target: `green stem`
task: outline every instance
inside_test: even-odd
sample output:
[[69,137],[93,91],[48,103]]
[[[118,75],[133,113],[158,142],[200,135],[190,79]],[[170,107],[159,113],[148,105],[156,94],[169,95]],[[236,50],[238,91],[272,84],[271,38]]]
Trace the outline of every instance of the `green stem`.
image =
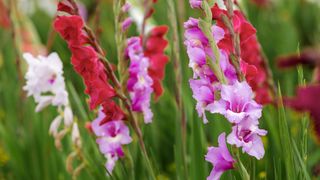
[[235,148],[235,152],[237,161],[237,165],[236,163],[237,169],[238,169],[242,179],[245,180],[250,180],[250,176],[245,167],[241,161],[239,150],[238,148]]
[[207,1],[203,1],[202,6],[203,11],[205,15],[205,18],[199,20],[199,27],[205,35],[207,37],[210,46],[214,55],[214,60],[210,59],[212,58],[207,58],[207,62],[209,66],[213,71],[217,77],[219,81],[223,84],[227,84],[228,82],[220,66],[220,52],[218,47],[216,43],[212,34],[211,25],[212,27],[212,13],[208,2]]

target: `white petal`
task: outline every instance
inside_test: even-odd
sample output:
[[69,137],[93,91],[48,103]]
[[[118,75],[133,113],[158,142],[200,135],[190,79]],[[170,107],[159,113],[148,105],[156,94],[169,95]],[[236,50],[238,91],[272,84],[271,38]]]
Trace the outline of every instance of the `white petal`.
[[71,135],[73,144],[74,144],[78,147],[82,146],[81,145],[81,142],[79,130],[78,125],[79,124],[75,123],[74,122],[72,130],[72,134]]
[[62,120],[62,115],[61,117],[60,115],[56,117],[52,122],[49,129],[49,134],[54,135],[52,136],[56,136],[58,133],[58,129],[60,125]]
[[52,100],[53,97],[51,96],[42,96],[39,98],[39,102],[37,106],[36,105],[36,110],[34,111],[39,112],[45,108],[49,105],[51,104]]

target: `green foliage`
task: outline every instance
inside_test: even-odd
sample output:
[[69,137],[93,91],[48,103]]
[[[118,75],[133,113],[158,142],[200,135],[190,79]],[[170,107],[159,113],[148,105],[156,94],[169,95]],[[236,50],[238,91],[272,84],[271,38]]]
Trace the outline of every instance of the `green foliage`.
[[[16,66],[15,47],[12,42],[10,29],[0,29],[0,179],[31,179],[35,180],[46,179],[60,180],[73,178],[67,171],[65,162],[72,149],[70,138],[64,138],[61,152],[55,148],[53,139],[48,133],[50,123],[55,117],[57,113],[54,108],[49,108],[40,113],[34,113],[35,105],[33,99],[25,96],[22,88],[25,83],[23,79],[19,79]],[[154,168],[159,180],[174,179],[183,180],[188,179],[192,180],[205,179],[210,173],[212,166],[204,160],[208,145],[217,145],[217,136],[224,131],[230,134],[231,128],[220,115],[208,115],[209,123],[204,125],[195,110],[195,104],[187,81],[192,75],[188,65],[188,59],[183,45],[182,37],[180,42],[181,52],[171,52],[179,54],[182,67],[182,85],[181,90],[187,122],[186,150],[187,156],[184,160],[181,153],[183,149],[180,116],[175,102],[174,85],[174,67],[171,61],[166,70],[166,76],[164,81],[165,93],[158,101],[153,103],[152,108],[155,116],[152,124],[143,126],[142,128],[147,150],[151,158],[151,163]],[[294,0],[278,0],[266,8],[257,7],[249,1],[244,1],[242,5],[246,12],[249,19],[257,29],[257,34],[274,73],[274,80],[279,83],[279,98],[294,95],[297,84],[305,84],[306,80],[311,79],[311,72],[308,68],[304,71],[289,70],[284,73],[276,68],[275,57],[288,53],[295,53],[298,45],[300,49],[309,46],[315,46],[319,44],[320,36],[320,7],[306,1]],[[307,114],[300,115],[293,111],[285,108],[281,102],[277,108],[271,105],[265,107],[261,120],[262,128],[268,130],[268,134],[263,141],[265,145],[266,153],[265,157],[260,161],[250,158],[247,154],[239,153],[243,165],[251,179],[316,179],[311,170],[320,162],[320,153],[319,148],[311,137],[309,127],[309,119]],[[84,87],[82,80],[75,72],[70,63],[70,53],[65,42],[56,34],[51,50],[58,52],[64,64],[64,72],[72,108],[78,120],[82,138],[86,166],[77,179],[134,179],[139,180],[150,179],[136,136],[132,130],[133,142],[125,148],[126,157],[117,163],[113,176],[106,176],[107,172],[104,167],[105,159],[98,150],[95,138],[85,127],[85,123],[95,118],[94,113],[89,111],[87,105],[87,96],[83,93]],[[114,20],[111,1],[100,1],[101,15],[99,22],[101,32],[99,39],[111,62],[117,63],[114,33]],[[42,44],[46,44],[52,30],[52,18],[39,10],[29,17]],[[166,1],[159,1],[155,8],[154,20],[159,24],[165,24],[170,25],[166,13],[170,12]],[[175,8],[178,12],[181,7],[185,12],[185,18],[177,12],[179,36],[183,37],[183,27],[182,22],[188,17],[197,13],[189,8],[187,0],[184,7],[178,5],[178,1],[174,1]],[[238,170],[231,170],[224,174],[221,179],[242,179]],[[93,1],[83,1],[90,11],[94,12]],[[92,28],[96,26],[94,18],[89,18],[89,24]],[[20,59],[22,72],[25,73],[25,63]],[[136,35],[135,29],[131,28],[129,34]],[[174,44],[170,44],[168,52],[172,50]],[[173,37],[171,30],[167,38]]]

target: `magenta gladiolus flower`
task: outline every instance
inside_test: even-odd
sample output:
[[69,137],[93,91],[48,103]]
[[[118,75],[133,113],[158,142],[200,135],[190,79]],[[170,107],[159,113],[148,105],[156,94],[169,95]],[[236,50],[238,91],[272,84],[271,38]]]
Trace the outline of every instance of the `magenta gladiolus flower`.
[[227,142],[230,144],[235,145],[239,148],[240,147],[242,147],[242,150],[252,156],[256,157],[257,159],[261,159],[264,155],[265,153],[263,144],[260,136],[264,136],[268,133],[267,132],[266,130],[260,129],[258,127],[259,122],[256,120],[249,118],[244,119],[246,120],[240,121],[242,122],[233,126],[231,134],[229,134],[227,138]]
[[192,8],[201,8],[202,2],[204,0],[189,0],[189,2]]
[[[208,109],[207,105],[214,103],[214,91],[219,87],[214,87],[213,84],[217,84],[218,81],[212,70],[209,66],[206,59],[209,57],[208,61],[209,60],[215,60],[215,56],[213,54],[212,49],[207,38],[201,30],[198,25],[198,19],[190,18],[186,23],[185,21],[184,27],[186,28],[185,35],[186,40],[184,42],[187,48],[187,52],[190,59],[189,67],[193,69],[194,74],[193,78],[195,79],[189,81],[193,92],[193,97],[197,100],[197,104],[196,108],[198,112],[199,117],[203,117],[204,124],[208,122],[205,114],[205,110]],[[234,68],[230,63],[227,54],[221,50],[220,53],[220,66],[223,72],[229,83],[233,83],[237,78],[236,72]],[[224,30],[217,26],[211,26],[212,34],[217,44],[224,36]]]
[[223,115],[232,123],[240,123],[244,118],[249,118],[257,120],[261,117],[262,110],[262,106],[258,104],[253,100],[254,96],[251,88],[246,81],[240,83],[240,82],[236,81],[233,85],[222,85],[221,90],[221,99],[218,101],[216,101],[212,104],[208,105],[207,109],[214,113],[219,113]]
[[[183,24],[186,30],[184,35],[186,39],[184,43],[187,48],[187,52],[190,59],[189,67],[193,69],[194,74],[193,78],[209,78],[212,82],[217,80],[214,74],[207,64],[206,59],[209,56],[211,60],[215,60],[215,57],[209,44],[209,41],[201,30],[198,25],[199,20],[190,17],[188,21]],[[222,50],[220,50],[220,65],[225,75],[229,80],[231,82],[235,81],[237,77],[236,72],[234,68],[230,63],[227,54]],[[223,29],[217,26],[213,25],[211,28],[212,34],[217,44],[223,38],[225,33]]]
[[219,146],[217,147],[210,147],[209,146],[207,155],[205,156],[205,160],[213,164],[213,169],[210,174],[208,178],[207,176],[207,180],[219,180],[222,174],[226,171],[234,168],[234,165],[235,161],[231,155],[230,154],[228,149],[226,145],[225,138],[225,133],[221,133],[223,134],[220,134],[218,140]]
[[150,77],[148,73],[149,63],[149,59],[143,55],[143,49],[141,43],[141,39],[137,37],[134,37],[129,39],[128,40],[127,54],[130,60],[129,73],[129,77],[128,81],[127,86],[130,96],[132,103],[132,110],[138,112],[142,112],[144,116],[145,123],[149,123],[152,122],[153,113],[150,108],[151,95],[153,91],[152,84],[153,86],[153,81],[151,77]]
[[[213,58],[213,53],[210,46],[209,47],[209,42],[207,38],[199,27],[199,20],[194,18],[189,18],[189,20],[188,21],[184,23],[184,28],[186,29],[184,35],[186,39],[185,42],[184,42],[187,47],[197,47],[203,49],[206,53],[208,55]],[[223,39],[225,33],[223,29],[217,26],[213,25],[211,28],[212,34],[217,44],[221,39]]]
[[198,113],[199,117],[202,117],[204,123],[207,123],[208,121],[206,117],[205,112],[207,105],[213,103],[214,101],[214,92],[215,88],[211,84],[209,81],[200,79],[199,80],[195,80],[191,79],[190,81],[189,79],[190,86],[193,92],[193,98],[196,99],[197,102],[196,109]]
[[102,125],[100,125],[101,121],[105,118],[105,114],[102,111],[102,109],[100,109],[98,117],[92,122],[92,129],[96,136],[98,137],[96,142],[99,144],[99,148],[102,154],[103,153],[107,159],[106,167],[109,172],[111,173],[115,164],[119,157],[123,157],[124,155],[123,151],[122,150],[122,145],[129,144],[132,140],[129,133],[129,129],[124,122],[120,120],[116,120],[110,121]]

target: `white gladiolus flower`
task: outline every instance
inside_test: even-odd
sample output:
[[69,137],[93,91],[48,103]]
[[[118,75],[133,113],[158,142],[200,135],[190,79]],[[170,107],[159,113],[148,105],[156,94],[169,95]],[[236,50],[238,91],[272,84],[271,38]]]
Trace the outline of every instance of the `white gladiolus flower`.
[[[49,134],[55,138],[55,143],[57,148],[61,148],[61,139],[72,129],[71,135],[73,144],[75,148],[81,147],[81,142],[79,128],[77,123],[73,119],[73,113],[69,103],[68,97],[68,93],[66,90],[65,83],[63,75],[63,66],[61,61],[57,53],[51,53],[48,57],[43,56],[39,56],[35,57],[29,53],[24,53],[23,56],[28,65],[26,76],[25,74],[26,84],[23,88],[27,92],[28,96],[32,96],[37,104],[35,111],[39,112],[45,108],[50,105],[56,106],[59,114],[51,123],[49,130]],[[61,132],[59,129],[62,123],[63,120],[64,128],[61,127]]]
[[[68,94],[65,88],[65,84],[63,76],[62,63],[59,57],[56,53],[52,53],[47,57],[41,56],[35,57],[29,53],[24,53],[23,56],[29,66],[27,72],[25,76],[26,80],[26,85],[22,88],[28,92],[28,96],[33,96],[36,102],[39,103],[39,108],[36,108],[42,110],[45,106],[43,105],[48,105],[49,99],[48,94],[52,95],[50,103],[55,106],[66,106],[68,103]],[[46,93],[46,96],[41,94]]]

